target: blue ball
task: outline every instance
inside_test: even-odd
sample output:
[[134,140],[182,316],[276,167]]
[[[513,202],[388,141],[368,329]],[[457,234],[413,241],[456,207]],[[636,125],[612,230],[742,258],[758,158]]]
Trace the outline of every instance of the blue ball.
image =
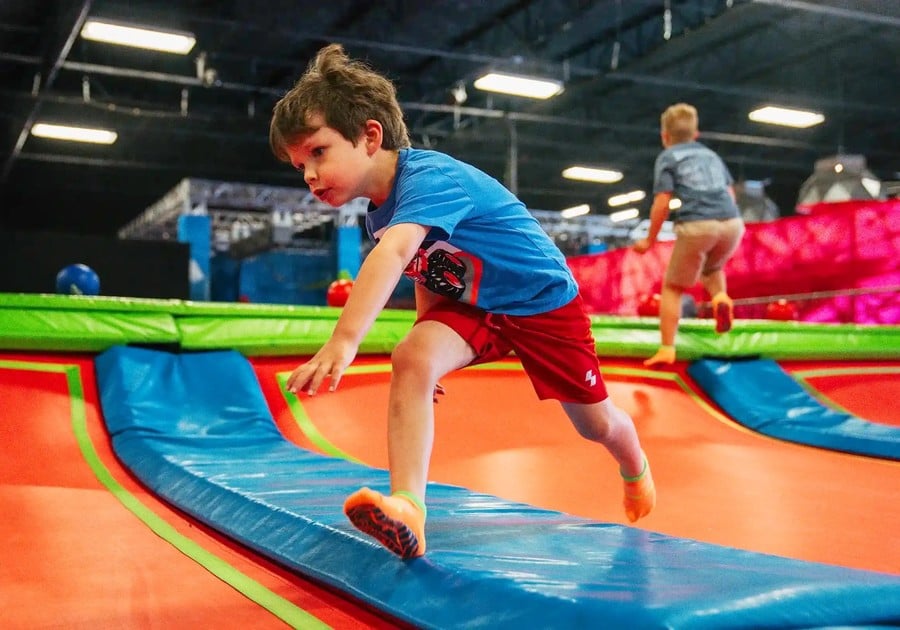
[[86,265],[78,263],[69,265],[60,270],[56,278],[56,292],[60,294],[77,295],[87,295],[91,296],[98,295],[100,291],[100,280],[98,275],[93,269]]

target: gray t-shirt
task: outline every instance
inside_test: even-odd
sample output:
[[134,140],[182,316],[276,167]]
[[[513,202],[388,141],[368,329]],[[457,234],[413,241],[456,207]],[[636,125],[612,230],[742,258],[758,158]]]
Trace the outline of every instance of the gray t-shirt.
[[728,191],[728,187],[733,183],[733,179],[727,167],[718,155],[700,142],[692,141],[671,146],[660,153],[655,161],[653,193],[670,192],[682,202],[681,207],[672,213],[671,218],[675,223],[701,220],[736,218],[740,216],[739,210]]

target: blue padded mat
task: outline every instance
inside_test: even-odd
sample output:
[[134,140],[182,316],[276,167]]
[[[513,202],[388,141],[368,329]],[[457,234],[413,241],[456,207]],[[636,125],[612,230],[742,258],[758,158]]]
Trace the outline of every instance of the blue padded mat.
[[293,570],[329,584],[396,617],[423,628],[776,628],[900,624],[900,576],[822,565],[732,549],[534,508],[451,486],[434,484],[429,486],[428,556],[404,563],[351,527],[340,510],[345,496],[363,484],[384,490],[388,484],[387,472],[305,451],[282,437],[275,426],[251,365],[238,353],[229,351],[179,355],[137,348],[115,347],[96,357],[96,367],[103,411],[117,457],[154,492],[202,521]]
[[792,442],[845,452],[896,460],[900,460],[900,429],[864,420],[847,413],[826,407],[813,397],[791,376],[774,361],[767,359],[732,361],[705,359],[694,362],[688,368],[688,373],[709,396],[737,422],[762,434]]

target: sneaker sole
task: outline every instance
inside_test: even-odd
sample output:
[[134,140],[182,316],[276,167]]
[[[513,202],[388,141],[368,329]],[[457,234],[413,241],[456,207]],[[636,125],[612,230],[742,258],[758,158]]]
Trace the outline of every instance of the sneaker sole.
[[716,333],[724,333],[730,331],[732,324],[732,314],[730,306],[727,302],[721,302],[715,306],[714,316],[716,321]]
[[348,510],[346,514],[353,525],[362,532],[376,539],[389,550],[404,559],[409,559],[417,556],[419,547],[418,539],[411,529],[404,523],[395,520],[386,515],[381,509],[374,505],[359,505]]

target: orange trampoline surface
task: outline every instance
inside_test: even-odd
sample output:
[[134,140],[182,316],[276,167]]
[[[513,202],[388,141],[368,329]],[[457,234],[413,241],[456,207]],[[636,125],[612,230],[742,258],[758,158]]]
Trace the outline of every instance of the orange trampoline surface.
[[[0,460],[0,499],[4,516],[0,523],[5,549],[0,578],[5,628],[201,628],[267,628],[288,627],[385,628],[399,625],[319,585],[307,581],[220,536],[153,497],[116,462],[100,415],[91,356],[11,354],[0,354],[0,412],[3,456]],[[670,371],[646,370],[637,361],[603,360],[605,381],[613,398],[635,418],[660,491],[657,509],[637,527],[680,537],[815,562],[900,574],[900,543],[894,523],[900,522],[900,463],[788,443],[754,433],[729,420],[696,389],[680,364]],[[620,503],[621,486],[614,462],[602,448],[578,437],[556,402],[539,402],[518,363],[510,361],[453,373],[442,381],[447,391],[436,408],[436,436],[430,479],[595,520],[626,524]],[[387,462],[385,436],[389,365],[386,357],[358,358],[335,393],[297,399],[283,394],[279,382],[302,358],[252,359],[268,403],[283,434],[303,447],[384,468]],[[783,364],[822,399],[875,422],[900,426],[900,414],[895,403],[900,368],[896,363],[813,363]]]
[[[612,398],[634,417],[660,493],[655,511],[635,526],[665,534],[798,559],[900,574],[900,540],[887,524],[900,522],[900,462],[843,453],[786,442],[755,433],[730,420],[713,406],[686,375],[683,363],[668,371],[643,369],[639,361],[603,359],[603,375]],[[628,525],[621,507],[621,484],[614,461],[602,448],[579,437],[555,401],[538,401],[518,361],[510,361],[453,373],[441,381],[447,391],[436,407],[436,436],[429,479],[591,519]],[[323,453],[348,456],[375,467],[387,468],[386,421],[389,364],[386,359],[364,358],[354,363],[337,392],[302,398],[290,409],[273,378],[296,367],[296,360],[254,360],[257,372],[278,425],[303,445]],[[887,400],[890,392],[896,392],[900,367],[883,363],[818,364],[785,365],[788,371],[832,368],[836,376],[811,378],[822,396],[839,400],[842,407],[864,417],[874,400]],[[895,407],[878,410],[879,422],[898,423],[900,411]],[[307,436],[291,427],[299,416]],[[851,372],[859,387],[847,392]]]

